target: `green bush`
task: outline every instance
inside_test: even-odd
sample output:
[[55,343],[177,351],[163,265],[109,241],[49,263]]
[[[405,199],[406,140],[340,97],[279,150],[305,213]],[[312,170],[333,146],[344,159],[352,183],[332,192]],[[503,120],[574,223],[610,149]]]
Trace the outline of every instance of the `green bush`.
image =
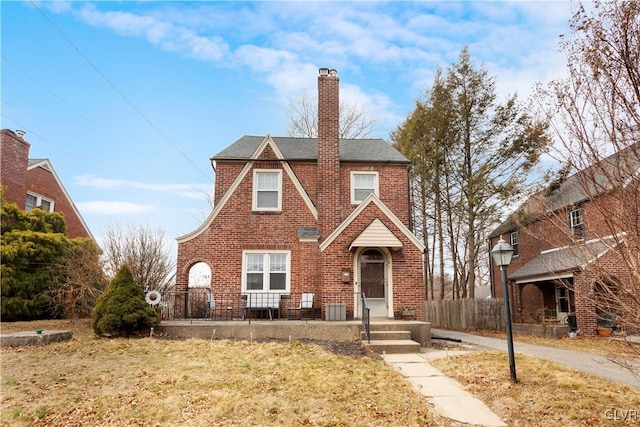
[[130,270],[127,266],[123,266],[108,286],[104,293],[100,296],[92,313],[92,327],[95,333],[100,336],[114,336],[123,335],[128,336],[135,332],[144,330],[155,324],[158,319],[154,310],[146,302],[143,290],[134,280]]

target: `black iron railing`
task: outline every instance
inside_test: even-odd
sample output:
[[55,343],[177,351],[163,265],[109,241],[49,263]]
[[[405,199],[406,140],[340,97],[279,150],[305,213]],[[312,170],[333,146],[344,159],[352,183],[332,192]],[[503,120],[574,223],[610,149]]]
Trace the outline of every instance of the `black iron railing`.
[[361,292],[361,296],[362,318],[362,322],[366,338],[368,343],[370,343],[370,309],[367,304],[366,297],[364,293],[365,292]]
[[[291,319],[308,320],[321,319],[329,321],[341,321],[354,319],[354,294],[350,292],[324,292],[320,293],[302,292],[293,292],[278,294],[263,292],[240,293],[236,292],[213,292],[203,288],[194,288],[184,292],[168,291],[161,293],[162,297],[158,308],[162,307],[162,320],[198,319],[211,320],[241,320],[262,319]],[[368,308],[367,311],[367,325],[368,323]]]

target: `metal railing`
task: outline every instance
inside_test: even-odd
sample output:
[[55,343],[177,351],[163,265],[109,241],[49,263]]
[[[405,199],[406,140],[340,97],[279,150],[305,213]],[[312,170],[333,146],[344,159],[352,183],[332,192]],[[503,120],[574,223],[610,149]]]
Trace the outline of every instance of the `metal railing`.
[[[184,320],[191,319],[214,320],[289,319],[297,319],[337,321],[354,319],[354,292],[330,292],[314,293],[312,308],[304,307],[308,304],[302,304],[304,294],[309,292],[290,292],[280,294],[278,306],[261,308],[248,304],[248,293],[234,292],[213,292],[203,288],[194,288],[187,291],[166,291],[161,293],[162,320]],[[273,297],[274,293],[258,292],[251,292],[252,295]],[[365,320],[364,316],[366,312],[366,322],[368,326],[369,311],[363,309],[363,324]]]
[[367,304],[366,297],[364,293],[365,292],[361,292],[361,296],[362,318],[362,322],[366,338],[368,343],[370,343],[370,309]]

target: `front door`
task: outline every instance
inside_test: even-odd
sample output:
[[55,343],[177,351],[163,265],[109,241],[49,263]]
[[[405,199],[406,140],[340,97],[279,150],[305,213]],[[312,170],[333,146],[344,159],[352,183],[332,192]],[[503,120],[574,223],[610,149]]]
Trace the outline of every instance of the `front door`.
[[374,249],[370,249],[363,252],[360,256],[360,276],[361,290],[365,295],[370,312],[371,317],[386,317],[388,312],[387,303],[387,284],[386,277],[385,256],[379,251]]
[[563,285],[556,285],[556,299],[557,315],[557,319],[564,320],[571,310],[569,294],[569,291],[567,287]]

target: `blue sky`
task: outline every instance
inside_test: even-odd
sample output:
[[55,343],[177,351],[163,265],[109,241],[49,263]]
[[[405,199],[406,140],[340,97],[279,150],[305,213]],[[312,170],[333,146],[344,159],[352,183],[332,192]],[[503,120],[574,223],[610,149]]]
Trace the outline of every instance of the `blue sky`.
[[214,176],[208,159],[244,134],[284,136],[287,131],[286,111],[288,103],[304,90],[315,93],[318,67],[336,68],[341,81],[341,99],[364,107],[377,119],[374,136],[389,139],[389,133],[399,125],[432,82],[435,70],[457,61],[460,50],[468,44],[471,57],[495,76],[500,98],[516,91],[522,100],[530,95],[535,84],[564,74],[565,58],[558,50],[559,34],[567,34],[571,7],[570,2],[170,2],[35,2],[1,1],[1,128],[25,130],[33,158],[49,158],[98,242],[107,225],[139,224],[163,231],[172,247],[174,238],[194,230],[209,215]]

